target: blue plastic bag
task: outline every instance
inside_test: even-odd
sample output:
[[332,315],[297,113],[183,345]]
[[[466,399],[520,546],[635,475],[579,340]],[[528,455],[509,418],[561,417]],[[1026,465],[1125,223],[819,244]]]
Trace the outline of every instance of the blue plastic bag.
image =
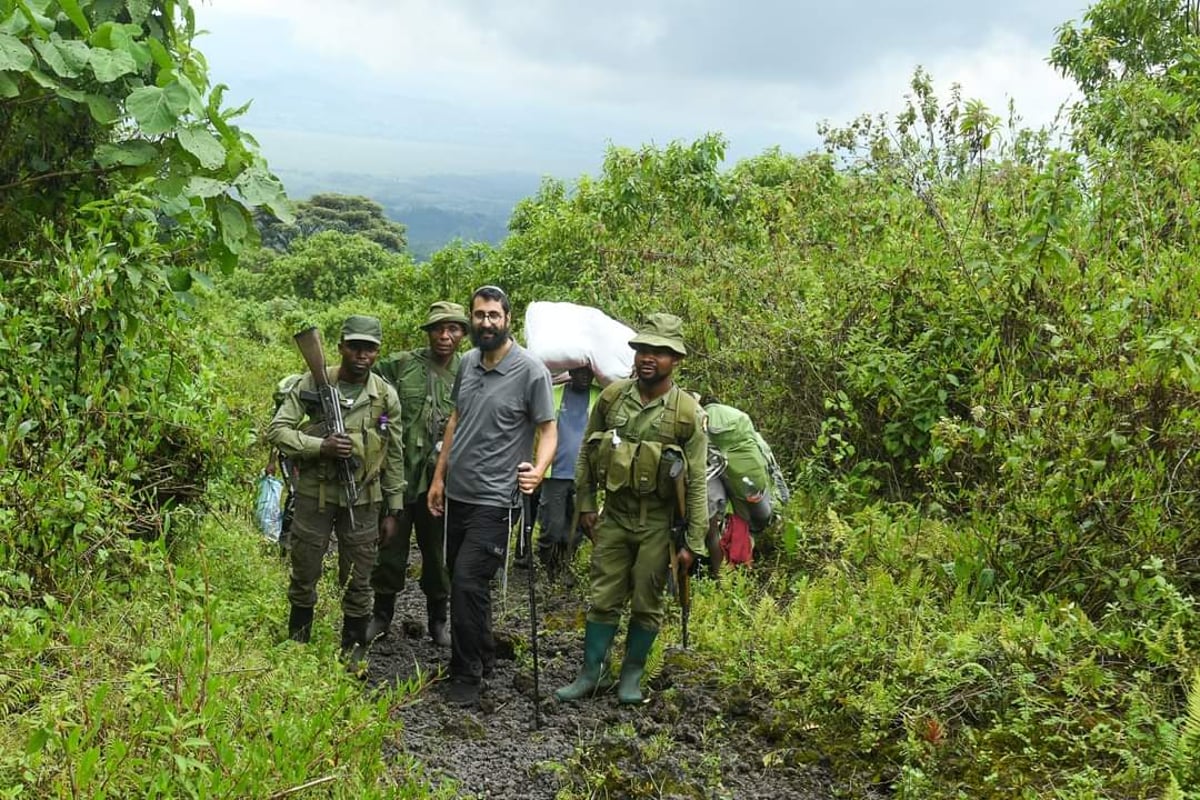
[[271,542],[278,542],[281,534],[282,526],[282,517],[281,502],[283,482],[280,478],[264,473],[257,480],[257,492],[254,509],[254,516],[256,524],[266,539]]

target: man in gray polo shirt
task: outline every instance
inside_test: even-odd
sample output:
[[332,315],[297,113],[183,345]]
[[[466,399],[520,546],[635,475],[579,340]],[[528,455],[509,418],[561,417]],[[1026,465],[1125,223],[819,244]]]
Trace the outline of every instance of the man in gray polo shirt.
[[[447,562],[451,576],[451,655],[448,700],[459,706],[472,706],[478,702],[482,680],[495,666],[495,643],[492,632],[490,582],[504,561],[518,493],[533,494],[554,458],[557,436],[550,375],[545,366],[512,340],[509,330],[510,303],[500,288],[487,285],[475,291],[471,304],[471,336],[476,349],[463,356],[452,393],[453,411],[446,426],[442,449],[428,492],[428,507],[435,517],[447,516]],[[535,431],[537,435],[537,453],[533,454]]]

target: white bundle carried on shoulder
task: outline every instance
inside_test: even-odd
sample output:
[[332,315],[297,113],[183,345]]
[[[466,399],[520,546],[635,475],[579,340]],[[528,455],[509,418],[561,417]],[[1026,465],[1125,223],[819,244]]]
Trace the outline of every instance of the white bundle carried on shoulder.
[[564,302],[535,301],[528,306],[525,318],[526,349],[533,355],[541,360],[552,372],[589,365],[600,385],[605,386],[614,381],[631,376],[634,352],[627,342],[635,336],[635,331],[596,308]]

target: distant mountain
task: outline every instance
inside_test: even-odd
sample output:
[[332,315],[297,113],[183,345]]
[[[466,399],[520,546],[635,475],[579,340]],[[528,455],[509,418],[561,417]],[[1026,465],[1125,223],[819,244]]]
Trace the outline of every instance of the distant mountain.
[[538,175],[522,173],[494,173],[474,175],[449,174],[402,178],[356,173],[334,173],[280,170],[279,175],[293,200],[302,200],[320,191],[369,197],[382,205],[388,217],[407,225],[409,250],[417,260],[425,260],[434,252],[455,238],[499,244],[507,234],[507,225],[513,208],[518,201],[536,193],[541,181]]

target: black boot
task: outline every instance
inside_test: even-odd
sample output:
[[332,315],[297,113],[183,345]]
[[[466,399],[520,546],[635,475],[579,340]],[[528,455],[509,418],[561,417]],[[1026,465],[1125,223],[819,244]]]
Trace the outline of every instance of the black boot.
[[428,629],[431,640],[440,647],[449,647],[451,643],[447,620],[448,611],[447,606],[447,601],[427,599]]
[[378,638],[386,638],[389,631],[394,614],[396,595],[375,593],[373,611],[366,629],[365,638],[368,643],[373,642]]
[[341,652],[347,663],[347,668],[350,672],[361,675],[365,675],[366,667],[366,648],[367,642],[366,633],[370,616],[353,617],[344,615],[341,642]]
[[544,572],[550,580],[554,580],[558,577],[561,571],[563,560],[562,555],[565,545],[561,543],[554,543],[539,548],[538,553],[539,559]]
[[290,639],[300,643],[308,643],[311,635],[311,628],[314,612],[313,607],[303,607],[292,605],[291,607],[288,625],[288,634]]

